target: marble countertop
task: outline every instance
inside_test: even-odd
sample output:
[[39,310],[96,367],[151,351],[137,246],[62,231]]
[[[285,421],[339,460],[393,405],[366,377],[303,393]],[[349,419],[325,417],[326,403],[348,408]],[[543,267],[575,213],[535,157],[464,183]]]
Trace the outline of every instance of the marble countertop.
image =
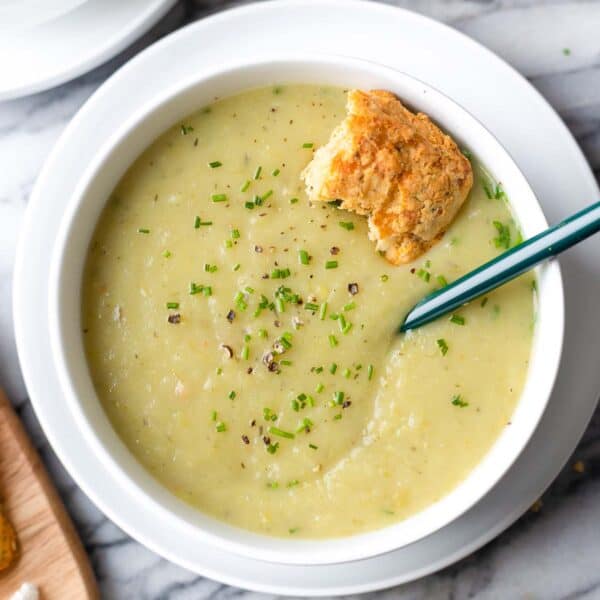
[[[600,410],[598,410],[570,461],[536,506],[499,537],[469,557],[433,575],[399,588],[367,595],[371,598],[426,599],[498,598],[587,599],[600,598]],[[557,109],[577,139],[596,175],[600,179],[600,1],[522,0],[391,0],[387,3],[413,9],[443,21],[477,39],[514,65]],[[169,600],[242,597],[246,599],[270,597],[232,588],[193,574],[166,561],[128,537],[96,509],[65,472],[44,437],[34,415],[18,368],[10,310],[0,311],[0,384],[11,398],[48,467],[85,544],[101,587],[102,597]],[[129,58],[159,38],[189,22],[236,3],[216,0],[183,0],[162,21],[132,47],[108,63],[70,83],[32,97],[0,103],[0,163],[3,167],[0,182],[0,304],[11,306],[11,281],[17,235],[31,188],[44,161],[66,124],[98,86]],[[597,37],[580,35],[580,30],[596,21]]]

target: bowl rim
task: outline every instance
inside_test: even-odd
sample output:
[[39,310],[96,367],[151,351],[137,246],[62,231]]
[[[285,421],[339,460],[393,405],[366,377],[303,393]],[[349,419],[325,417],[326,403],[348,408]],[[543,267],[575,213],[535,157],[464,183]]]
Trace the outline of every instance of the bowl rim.
[[[531,235],[547,225],[540,206],[529,184],[504,147],[476,118],[450,98],[430,85],[397,70],[368,60],[329,54],[294,53],[280,56],[276,59],[266,58],[247,61],[233,61],[216,68],[198,73],[172,87],[143,105],[136,115],[124,122],[117,132],[102,146],[83,174],[63,216],[54,248],[49,285],[49,304],[50,336],[56,370],[70,410],[117,484],[133,489],[141,504],[150,503],[164,516],[166,524],[171,518],[195,530],[202,541],[233,553],[265,561],[289,564],[329,564],[364,559],[395,550],[432,534],[460,516],[479,501],[502,477],[518,457],[535,430],[548,402],[558,370],[564,335],[564,296],[560,269],[556,260],[537,269],[538,280],[542,271],[547,282],[542,286],[539,297],[546,296],[545,285],[552,287],[554,303],[554,345],[549,349],[545,347],[545,367],[547,375],[541,401],[509,456],[493,474],[481,479],[478,492],[467,501],[449,510],[451,498],[476,476],[506,433],[505,429],[477,465],[464,480],[434,504],[404,520],[376,530],[340,538],[291,540],[252,533],[226,524],[186,505],[187,509],[168,507],[168,503],[183,503],[165,489],[163,494],[146,480],[150,477],[136,460],[137,468],[146,474],[136,473],[137,480],[114,458],[115,450],[107,448],[83,410],[68,353],[67,319],[61,307],[65,293],[65,267],[74,225],[87,195],[113,155],[135,132],[139,125],[154,118],[157,112],[199,87],[249,71],[274,68],[283,74],[289,68],[323,67],[358,72],[420,90],[476,128],[501,157],[514,178],[527,193],[532,209],[537,215],[535,227],[527,227]],[[429,515],[435,506],[439,515],[414,533],[400,535],[418,516]],[[513,418],[522,404],[527,384],[531,378],[530,367],[524,388],[514,409]],[[540,352],[534,337],[531,353],[532,360]],[[203,516],[202,523],[192,522],[190,511]],[[285,83],[286,75],[273,77],[271,84]],[[440,509],[448,504],[447,514],[443,516]],[[127,169],[137,157],[139,152],[126,164]],[[236,94],[252,86],[238,87]],[[156,493],[155,497],[148,493],[149,486]],[[117,443],[123,443],[113,430]],[[488,163],[483,165],[493,172]]]

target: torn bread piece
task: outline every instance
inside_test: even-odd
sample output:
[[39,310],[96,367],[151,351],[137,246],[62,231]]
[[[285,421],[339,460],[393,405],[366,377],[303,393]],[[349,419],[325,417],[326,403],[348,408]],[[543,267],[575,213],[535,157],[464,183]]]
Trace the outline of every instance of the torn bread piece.
[[347,117],[333,132],[328,143],[316,151],[313,158],[302,174],[310,201],[342,200],[340,208],[369,217],[369,237],[377,243],[377,249],[383,252],[388,261],[397,265],[412,261],[425,252],[442,237],[467,197],[473,183],[472,165],[450,137],[442,132],[425,114],[411,112],[390,92],[378,90],[367,92],[352,89],[348,94]]
[[0,572],[1,572],[11,567],[18,557],[18,550],[17,537],[14,528],[2,510],[0,505]]

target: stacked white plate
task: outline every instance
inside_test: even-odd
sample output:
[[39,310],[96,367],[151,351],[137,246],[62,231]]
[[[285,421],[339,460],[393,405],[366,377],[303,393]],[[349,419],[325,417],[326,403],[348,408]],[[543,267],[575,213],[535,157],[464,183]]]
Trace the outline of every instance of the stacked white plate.
[[561,261],[566,291],[566,335],[562,365],[550,404],[530,444],[505,477],[481,502],[453,523],[415,544],[375,558],[346,564],[307,567],[265,563],[197,544],[189,531],[155,528],[149,534],[147,524],[153,520],[152,508],[117,487],[112,476],[79,431],[63,399],[54,370],[48,335],[47,297],[49,262],[62,211],[95,152],[147,99],[213,63],[265,57],[297,51],[336,53],[375,61],[406,72],[440,89],[479,118],[504,144],[531,183],[551,224],[598,198],[599,191],[587,163],[567,129],[551,108],[517,72],[481,46],[446,26],[409,12],[370,2],[284,0],[232,9],[184,28],[152,46],[125,65],[94,94],[69,125],[48,160],[33,191],[23,229],[16,262],[14,306],[17,341],[23,371],[35,410],[48,438],[71,475],[98,506],[126,532],[165,557],[203,575],[240,587],[285,594],[307,595],[356,593],[395,585],[428,574],[474,551],[508,526],[530,506],[557,474],[579,439],[595,407],[600,381],[595,352],[600,338],[600,324],[592,298],[600,298],[600,239],[596,238],[569,252]]

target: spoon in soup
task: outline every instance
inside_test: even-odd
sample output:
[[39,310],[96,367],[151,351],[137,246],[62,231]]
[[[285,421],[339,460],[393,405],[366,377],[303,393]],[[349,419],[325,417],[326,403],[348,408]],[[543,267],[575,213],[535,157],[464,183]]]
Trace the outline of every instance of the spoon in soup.
[[557,225],[536,235],[470,272],[441,289],[426,296],[409,311],[399,329],[402,332],[417,328],[455,310],[472,300],[498,287],[531,269],[538,264],[557,255],[592,235],[600,230],[600,202],[596,202],[566,219]]

